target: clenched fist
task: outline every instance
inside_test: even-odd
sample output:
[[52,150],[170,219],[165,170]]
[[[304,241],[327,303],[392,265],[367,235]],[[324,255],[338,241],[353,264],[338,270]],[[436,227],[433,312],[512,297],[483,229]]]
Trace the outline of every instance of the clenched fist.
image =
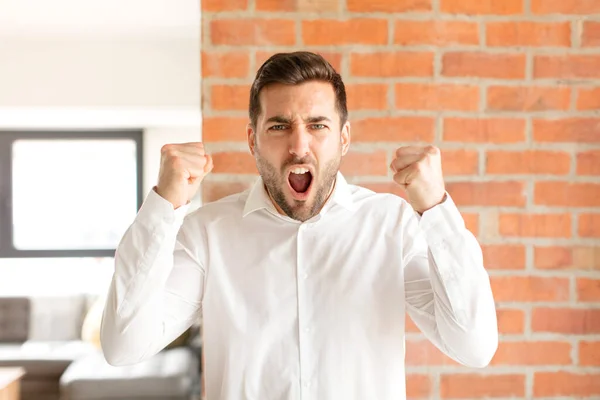
[[204,145],[199,142],[190,142],[192,143],[172,144],[164,145],[161,150],[161,158],[158,183],[155,191],[162,197],[171,202],[175,209],[188,203],[196,193],[203,179],[213,169],[213,164],[211,156],[205,153]]
[[415,211],[421,214],[443,201],[446,193],[442,170],[440,150],[433,146],[407,146],[397,149],[395,158],[391,163],[390,167],[394,173],[394,181],[405,188],[409,202]]

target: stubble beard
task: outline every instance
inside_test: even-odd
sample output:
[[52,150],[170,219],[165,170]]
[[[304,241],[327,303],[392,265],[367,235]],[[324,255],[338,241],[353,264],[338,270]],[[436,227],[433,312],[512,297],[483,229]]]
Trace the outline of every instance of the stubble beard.
[[[271,198],[287,216],[295,220],[302,222],[306,221],[318,214],[329,197],[333,185],[340,167],[341,159],[341,154],[332,160],[320,171],[319,176],[320,182],[313,181],[311,191],[316,191],[311,200],[305,201],[292,200],[294,204],[289,204],[284,193],[282,186],[287,186],[287,176],[284,176],[284,171],[288,166],[296,164],[316,164],[308,158],[301,159],[297,158],[292,158],[286,161],[280,170],[279,170],[262,157],[257,145],[255,149],[255,156],[258,170]],[[313,176],[313,180],[317,178]]]

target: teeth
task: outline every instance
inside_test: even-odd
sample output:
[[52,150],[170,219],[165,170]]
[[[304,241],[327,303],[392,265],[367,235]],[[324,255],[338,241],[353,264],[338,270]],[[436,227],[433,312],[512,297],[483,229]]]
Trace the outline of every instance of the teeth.
[[303,174],[309,172],[309,170],[305,168],[295,168],[291,170],[291,173],[298,174]]

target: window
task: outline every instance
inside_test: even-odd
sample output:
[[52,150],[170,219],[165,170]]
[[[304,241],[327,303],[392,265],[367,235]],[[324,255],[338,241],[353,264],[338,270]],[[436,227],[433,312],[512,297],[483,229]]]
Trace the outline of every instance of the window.
[[0,132],[0,257],[112,257],[117,245],[125,231],[133,221],[142,201],[142,131],[133,130],[129,131],[104,131],[32,132],[20,131]]

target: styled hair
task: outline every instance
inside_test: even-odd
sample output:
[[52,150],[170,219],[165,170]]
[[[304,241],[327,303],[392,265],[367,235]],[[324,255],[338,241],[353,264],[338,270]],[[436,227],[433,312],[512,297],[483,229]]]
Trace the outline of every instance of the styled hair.
[[297,85],[309,81],[316,81],[329,82],[333,87],[336,98],[336,107],[340,116],[340,123],[341,127],[347,120],[348,116],[346,94],[345,87],[341,77],[328,61],[324,59],[321,55],[305,51],[298,51],[287,53],[276,53],[266,60],[258,70],[250,90],[249,113],[251,125],[255,130],[258,117],[261,111],[259,96],[262,89],[268,85],[276,83],[288,85]]

